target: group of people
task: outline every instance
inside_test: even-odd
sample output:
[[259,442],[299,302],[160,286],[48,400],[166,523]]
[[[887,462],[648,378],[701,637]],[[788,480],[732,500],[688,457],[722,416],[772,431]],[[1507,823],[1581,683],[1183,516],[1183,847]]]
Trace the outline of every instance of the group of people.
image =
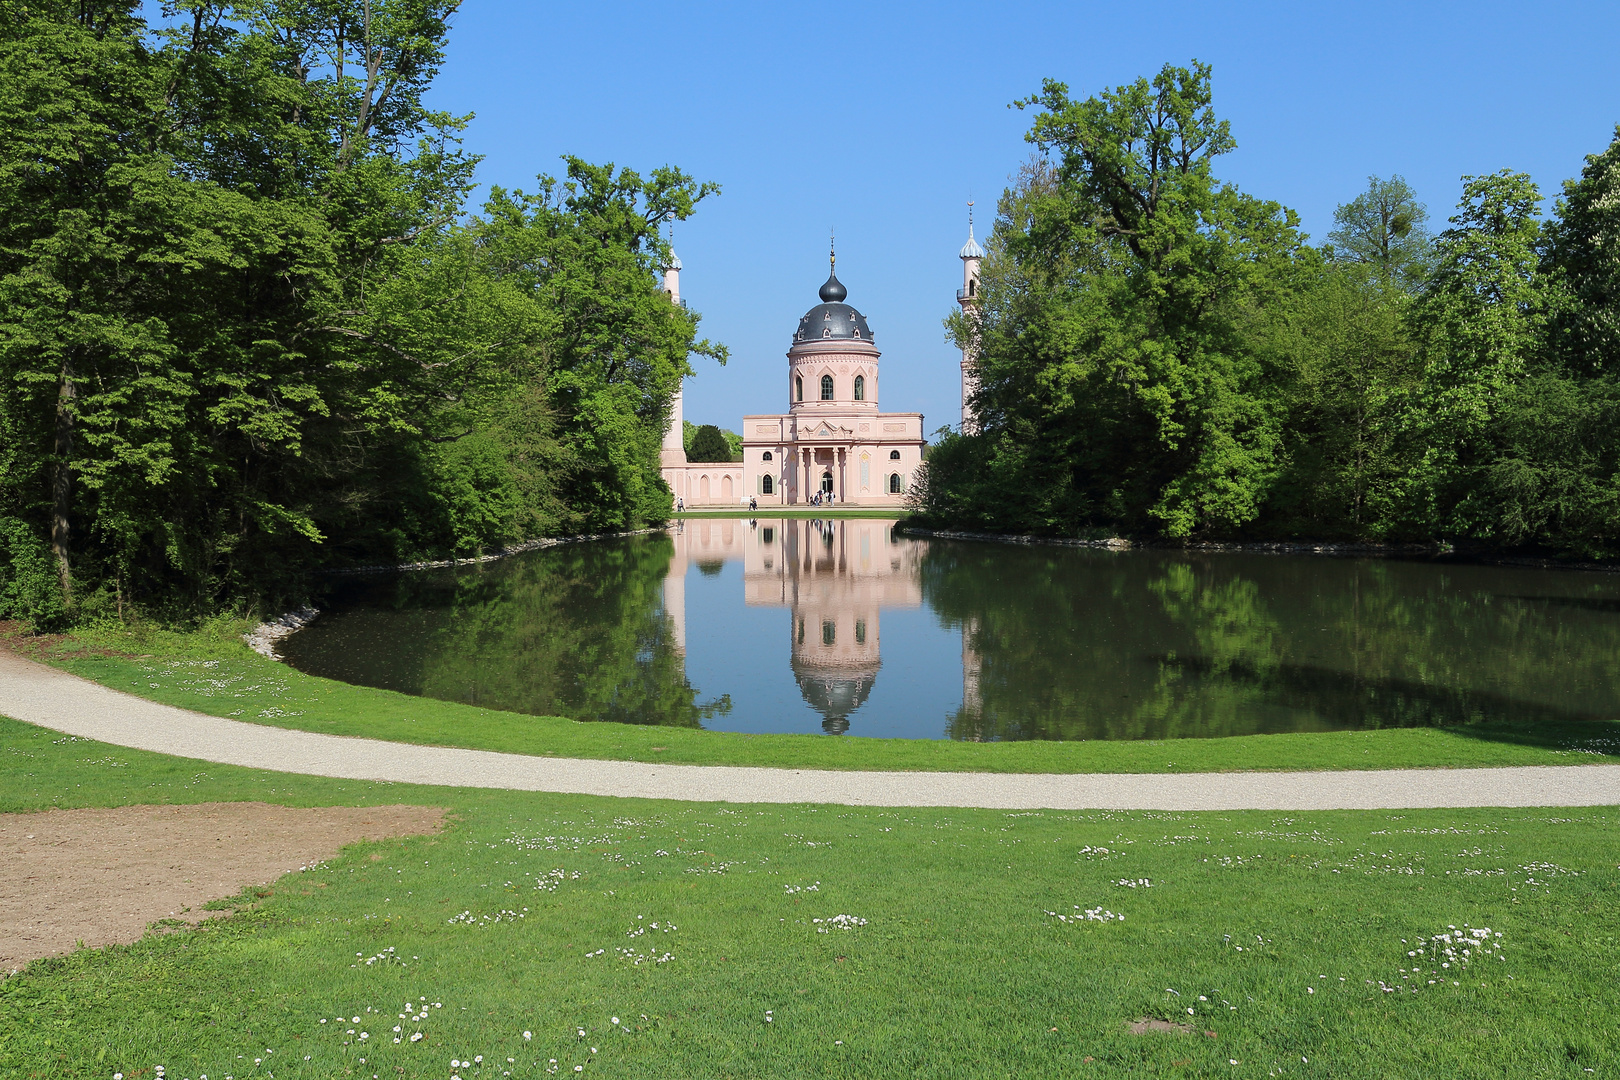
[[[835,493],[818,491],[809,498],[810,505],[832,505],[835,501]],[[685,512],[684,498],[677,497],[675,501],[675,512],[680,513]],[[758,507],[757,497],[751,496],[748,503],[750,512],[757,511]]]

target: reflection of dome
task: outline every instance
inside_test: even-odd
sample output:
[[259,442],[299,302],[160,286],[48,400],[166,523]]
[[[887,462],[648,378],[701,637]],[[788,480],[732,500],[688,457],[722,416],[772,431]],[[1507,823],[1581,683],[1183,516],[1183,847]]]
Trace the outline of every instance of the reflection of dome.
[[872,335],[863,316],[854,308],[842,302],[848,292],[835,276],[831,276],[821,288],[820,295],[823,303],[813,308],[802,318],[794,336],[795,344],[818,340],[859,340],[871,343]]
[[802,695],[808,704],[824,717],[823,730],[830,734],[841,734],[849,729],[848,717],[865,703],[874,685],[879,665],[875,663],[856,666],[818,666],[794,661],[791,665]]

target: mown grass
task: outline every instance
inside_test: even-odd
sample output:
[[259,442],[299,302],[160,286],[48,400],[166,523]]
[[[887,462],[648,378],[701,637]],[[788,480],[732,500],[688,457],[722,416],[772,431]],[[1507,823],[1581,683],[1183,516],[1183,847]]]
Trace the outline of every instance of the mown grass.
[[[1240,1077],[1582,1077],[1619,1068],[1620,884],[1620,817],[1613,809],[1310,813],[1025,813],[708,805],[366,784],[259,773],[107,747],[0,720],[0,804],[11,810],[264,797],[297,805],[415,801],[451,807],[454,821],[441,836],[356,845],[324,867],[283,877],[264,899],[240,897],[234,916],[35,964],[0,983],[0,1077],[170,1077],[537,1077],[567,1075],[630,1077],[1106,1077],[1141,1074]],[[1408,953],[1451,927],[1490,927],[1495,950],[1445,970]],[[1190,1034],[1130,1035],[1126,1024],[1148,1016],[1188,1024]],[[1123,919],[1058,921],[1099,907]],[[848,930],[823,922],[842,914],[867,920]]]
[[1620,759],[1620,724],[1494,725],[1151,741],[975,743],[935,740],[834,738],[818,735],[750,735],[668,727],[594,723],[510,713],[313,678],[251,652],[239,642],[240,625],[223,623],[188,635],[146,628],[87,630],[68,638],[8,638],[19,651],[115,689],[198,712],[295,729],[435,745],[579,758],[855,770],[910,770],[1065,773],[1419,768],[1588,763]]

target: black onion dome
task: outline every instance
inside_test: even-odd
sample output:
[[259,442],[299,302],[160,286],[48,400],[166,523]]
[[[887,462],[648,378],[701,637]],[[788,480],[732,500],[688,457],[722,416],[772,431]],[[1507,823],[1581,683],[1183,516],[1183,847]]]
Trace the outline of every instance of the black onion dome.
[[817,340],[856,340],[872,343],[872,334],[864,317],[854,308],[842,302],[847,295],[847,289],[833,274],[821,288],[819,294],[823,303],[813,308],[802,318],[793,338],[795,344]]
[[[840,733],[848,728],[848,717],[863,706],[872,690],[877,671],[855,672],[821,671],[805,670],[803,666],[795,664],[794,670],[801,693],[807,704],[824,718],[824,725],[830,733]],[[838,732],[833,732],[829,724],[838,727]]]

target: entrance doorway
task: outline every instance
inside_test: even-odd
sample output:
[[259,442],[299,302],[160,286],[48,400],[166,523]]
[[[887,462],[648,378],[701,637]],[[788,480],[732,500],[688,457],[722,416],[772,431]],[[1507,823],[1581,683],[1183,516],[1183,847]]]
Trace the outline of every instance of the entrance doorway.
[[822,473],[820,488],[823,495],[830,495],[833,490],[833,478],[830,471]]

